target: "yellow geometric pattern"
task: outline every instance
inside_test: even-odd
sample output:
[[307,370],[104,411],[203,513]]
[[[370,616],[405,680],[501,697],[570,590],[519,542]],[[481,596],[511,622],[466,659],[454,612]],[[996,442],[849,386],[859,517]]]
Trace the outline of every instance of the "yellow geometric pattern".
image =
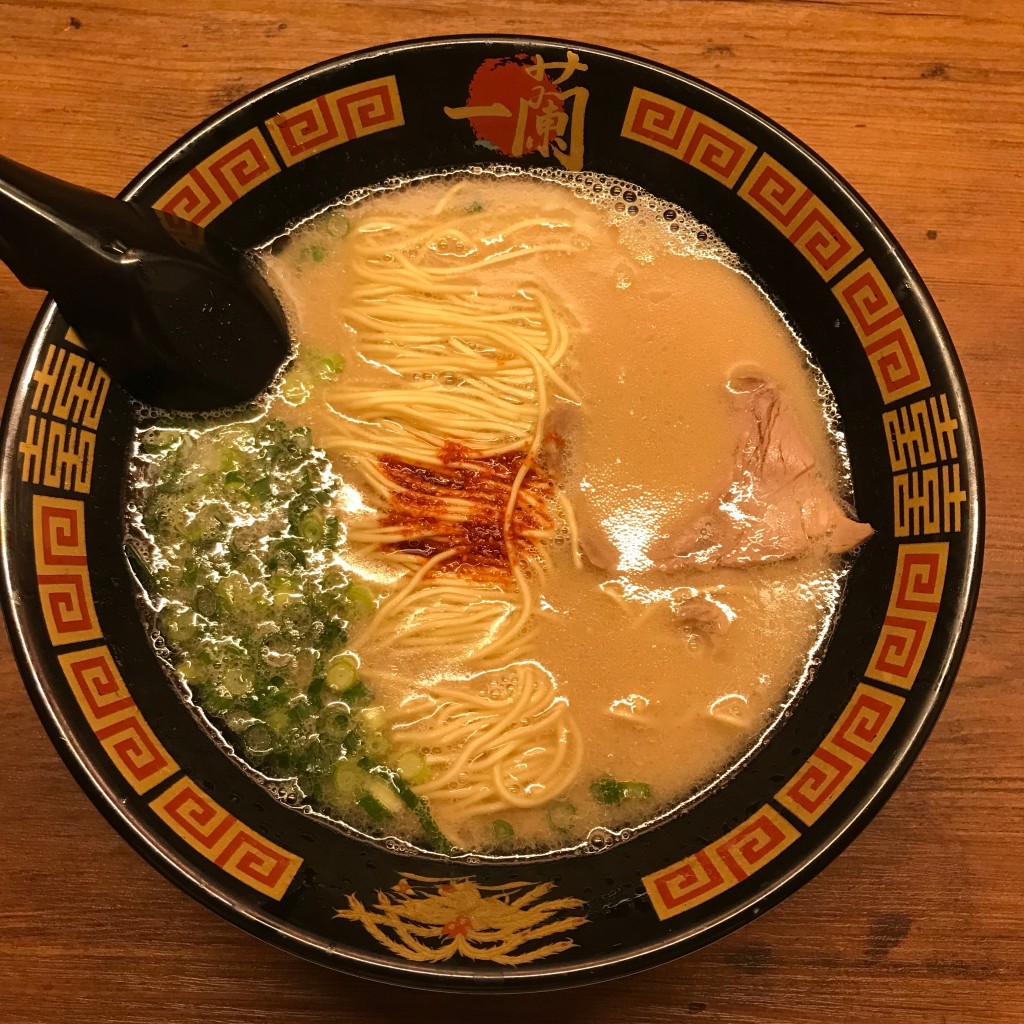
[[199,853],[237,879],[274,900],[279,900],[284,894],[302,863],[302,859],[260,835],[214,801],[190,777],[184,776],[150,802],[150,807],[174,832]]
[[279,172],[280,168],[268,144],[258,128],[253,128],[221,147],[173,185],[153,204],[155,209],[165,211],[204,228],[238,199]]
[[88,572],[85,533],[84,503],[79,500],[64,499],[34,494],[33,499],[33,537],[38,591],[44,617],[52,645],[57,646],[100,638],[100,629],[95,609]]
[[750,817],[722,838],[680,861],[644,877],[643,881],[648,895],[659,918],[665,920],[692,909],[727,890],[756,872],[790,846],[800,836],[800,832],[767,803]]
[[789,239],[825,281],[830,280],[857,257],[863,250],[861,245],[828,206],[808,189],[798,178],[772,157],[763,154],[738,190],[738,194]]
[[868,259],[835,284],[832,290],[853,326],[869,358],[879,388],[885,402],[890,403],[929,387],[930,380],[915,337],[892,291],[872,259]]
[[96,432],[109,390],[110,380],[106,372],[80,352],[50,343],[32,376],[34,386],[24,434],[18,446],[22,462],[21,482],[87,495],[91,489],[96,444]]
[[290,166],[326,150],[363,136],[404,125],[404,117],[395,76],[387,76],[331,92],[300,104],[269,119],[266,125],[284,164]]
[[861,683],[845,709],[818,749],[776,796],[779,803],[807,825],[812,826],[846,789],[881,744],[904,703],[903,698],[867,684]]
[[108,648],[104,645],[60,655],[58,659],[70,688],[92,729],[115,766],[137,793],[144,793],[176,773],[178,767],[151,729],[127,689]]
[[918,675],[936,623],[944,587],[949,547],[947,542],[900,544],[895,578],[886,616],[866,673],[869,677],[908,689],[912,686]]
[[621,130],[622,136],[665,153],[704,172],[729,188],[733,187],[756,151],[756,146],[712,118],[671,99],[640,88],[634,88]]

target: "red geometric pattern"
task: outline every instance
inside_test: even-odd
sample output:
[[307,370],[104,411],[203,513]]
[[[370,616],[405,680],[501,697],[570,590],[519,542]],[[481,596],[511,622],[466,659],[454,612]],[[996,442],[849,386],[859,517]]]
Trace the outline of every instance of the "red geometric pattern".
[[760,213],[793,243],[824,280],[829,281],[862,252],[862,247],[831,210],[797,178],[770,156],[764,153],[739,189],[738,194]]
[[114,764],[138,794],[144,793],[177,772],[178,766],[149,727],[127,689],[109,650],[105,645],[58,656],[70,688],[91,727]]
[[942,596],[948,559],[948,542],[904,544],[900,546],[894,584],[886,616],[866,673],[871,678],[909,689],[916,679],[933,632]]
[[833,292],[849,318],[868,356],[884,401],[889,403],[929,387],[930,381],[914,335],[894,295],[874,262],[868,259],[834,286]]
[[302,863],[302,859],[270,841],[250,828],[214,801],[190,777],[184,776],[150,803],[150,807],[171,829],[194,849],[237,879],[273,899],[281,899]]
[[685,859],[644,877],[645,888],[659,918],[665,920],[699,905],[749,877],[784,850],[799,837],[799,831],[769,805],[765,805],[748,819],[721,839]]
[[[944,584],[948,555],[948,543],[901,545],[894,587],[882,633],[869,666],[868,675],[907,687],[912,684],[922,661],[936,620]],[[903,643],[903,632],[909,630],[914,642],[908,646]]]
[[97,730],[96,735],[110,758],[123,776],[138,793],[143,793],[178,771],[178,765],[169,755],[143,717],[137,708]]
[[298,105],[268,120],[266,125],[284,163],[290,166],[318,153],[363,136],[404,125],[404,118],[395,76],[388,76],[325,94]]
[[904,703],[903,698],[861,683],[833,728],[816,751],[776,796],[777,801],[807,825],[813,824],[835,801],[879,747]]
[[59,646],[74,642],[97,639],[101,634],[94,606],[88,572],[85,539],[84,506],[83,501],[50,497],[35,494],[33,498],[33,538],[38,591],[44,617],[52,645]]
[[68,683],[91,728],[95,730],[116,719],[136,706],[107,647],[101,646],[60,655],[58,659]]
[[258,128],[253,128],[220,148],[172,186],[153,206],[158,210],[169,212],[200,227],[205,227],[234,202],[278,172],[280,168],[267,143]]
[[84,517],[84,502],[77,500],[54,498],[35,495],[33,504],[34,520],[34,536],[37,571],[55,571],[61,568],[84,566],[87,560]]
[[621,131],[622,136],[668,154],[702,171],[732,189],[757,149],[754,145],[713,119],[678,102],[640,88],[634,88]]
[[824,744],[862,761],[867,761],[877,749],[896,714],[903,705],[905,699],[862,683],[857,690]]

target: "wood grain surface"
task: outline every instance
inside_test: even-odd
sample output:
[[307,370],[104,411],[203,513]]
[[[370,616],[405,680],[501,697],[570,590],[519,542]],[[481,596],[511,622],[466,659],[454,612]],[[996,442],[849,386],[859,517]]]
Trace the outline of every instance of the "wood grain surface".
[[[689,958],[627,980],[560,995],[485,1000],[417,994],[347,978],[299,961],[240,932],[195,903],[154,872],[104,822],[61,765],[26,698],[6,643],[0,650],[4,753],[0,773],[0,1021],[10,1024],[325,1022],[557,1019],[564,1022],[929,1022],[1024,1022],[1024,773],[1020,727],[1024,719],[1024,464],[1019,441],[1024,393],[1024,246],[1024,5],[1018,0],[677,0],[619,0],[615,3],[544,0],[468,5],[451,0],[380,0],[373,4],[275,0],[176,0],[165,2],[0,0],[0,152],[111,194],[183,132],[226,103],[269,80],[324,58],[401,38],[475,31],[551,33],[628,50],[694,74],[748,101],[796,133],[850,180],[901,240],[938,302],[964,364],[981,425],[989,508],[985,580],[971,645],[947,709],[908,780],[864,834],[823,874],[764,918]],[[39,301],[0,267],[0,377],[5,388]]]

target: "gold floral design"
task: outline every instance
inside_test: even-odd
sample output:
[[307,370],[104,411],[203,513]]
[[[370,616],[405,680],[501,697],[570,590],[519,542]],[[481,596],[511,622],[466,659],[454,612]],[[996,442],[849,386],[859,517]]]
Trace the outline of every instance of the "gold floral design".
[[514,882],[493,886],[479,886],[471,877],[437,878],[404,873],[388,892],[378,890],[376,905],[371,909],[350,893],[347,908],[338,910],[335,917],[358,922],[386,948],[405,959],[432,964],[458,956],[505,965],[526,964],[566,951],[575,944],[567,938],[544,942],[587,923],[587,917],[570,914],[584,905],[576,898],[543,900],[554,887],[553,883]]

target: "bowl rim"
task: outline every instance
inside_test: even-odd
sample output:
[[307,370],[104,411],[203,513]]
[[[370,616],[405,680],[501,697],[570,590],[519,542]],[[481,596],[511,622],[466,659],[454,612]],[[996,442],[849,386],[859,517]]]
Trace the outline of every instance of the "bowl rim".
[[30,357],[52,322],[57,307],[47,296],[30,329],[12,376],[0,430],[0,598],[16,663],[43,726],[72,775],[107,820],[144,859],[186,893],[246,932],[310,961],[365,978],[408,987],[453,991],[542,991],[586,985],[652,968],[709,944],[771,909],[828,865],[868,825],[916,760],[948,697],[968,643],[982,578],[985,524],[984,479],[977,421],[962,366],[937,306],[907,254],[873,209],[828,162],[777,122],[722,89],[662,63],[608,47],[539,34],[484,34],[428,36],[365,48],[312,64],[268,83],[219,110],[173,141],[117,194],[129,200],[183,152],[221,125],[274,94],[323,73],[387,55],[454,45],[547,46],[577,48],[658,73],[716,99],[757,124],[820,171],[863,218],[862,230],[885,242],[914,303],[925,317],[923,331],[937,342],[938,355],[946,364],[952,393],[963,410],[964,467],[970,504],[966,534],[964,579],[949,614],[948,641],[933,684],[921,702],[900,746],[893,750],[875,781],[830,828],[815,824],[814,845],[800,862],[737,905],[691,927],[630,949],[574,963],[517,968],[514,974],[491,976],[350,954],[331,954],[261,914],[217,894],[164,839],[137,827],[120,802],[77,749],[60,709],[50,700],[43,677],[32,656],[35,643],[22,625],[11,562],[14,473],[9,472],[17,451],[16,425],[24,407]]

